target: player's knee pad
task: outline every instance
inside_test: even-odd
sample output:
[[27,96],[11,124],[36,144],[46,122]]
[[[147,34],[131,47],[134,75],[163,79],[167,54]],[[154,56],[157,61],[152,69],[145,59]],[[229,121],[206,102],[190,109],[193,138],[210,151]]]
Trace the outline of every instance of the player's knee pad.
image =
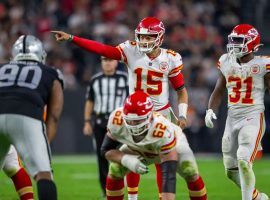
[[21,167],[20,163],[19,158],[15,149],[13,146],[11,146],[8,153],[7,154],[5,158],[4,164],[3,166],[3,170],[9,178],[10,177],[11,177],[17,173],[21,168]]
[[241,144],[243,145],[239,145],[239,147],[237,151],[237,160],[244,160],[248,162],[250,160],[251,152],[249,147],[248,149],[248,144]]
[[191,179],[198,174],[198,169],[195,163],[191,161],[183,161],[182,163],[181,161],[179,168],[179,172],[182,177],[187,180]]
[[109,172],[108,174],[112,177],[119,178],[123,178],[126,174],[128,171],[128,169],[121,165],[120,164],[111,162],[109,166]]
[[223,162],[225,169],[230,169],[237,168],[238,166],[238,164],[237,159],[232,157],[225,154],[223,154]]

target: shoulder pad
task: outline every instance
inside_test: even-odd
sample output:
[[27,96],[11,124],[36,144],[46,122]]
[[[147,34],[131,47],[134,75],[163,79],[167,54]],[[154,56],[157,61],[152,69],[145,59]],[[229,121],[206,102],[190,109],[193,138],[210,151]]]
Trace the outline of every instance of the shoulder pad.
[[111,134],[113,135],[117,134],[120,128],[122,128],[123,124],[124,124],[122,115],[123,111],[122,107],[115,109],[110,115],[108,122],[108,123],[107,127]]

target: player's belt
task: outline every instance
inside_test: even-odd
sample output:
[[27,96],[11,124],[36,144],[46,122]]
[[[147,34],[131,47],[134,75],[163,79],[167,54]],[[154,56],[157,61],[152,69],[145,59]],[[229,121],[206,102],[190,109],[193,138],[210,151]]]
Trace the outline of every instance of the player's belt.
[[166,109],[170,107],[170,103],[167,103],[166,105],[161,108],[155,111],[157,111],[158,112]]

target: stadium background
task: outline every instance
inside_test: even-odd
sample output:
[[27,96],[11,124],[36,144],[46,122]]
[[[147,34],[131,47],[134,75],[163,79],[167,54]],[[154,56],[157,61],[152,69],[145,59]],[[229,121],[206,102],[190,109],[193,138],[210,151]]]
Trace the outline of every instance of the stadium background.
[[[85,89],[89,79],[96,72],[100,70],[99,63],[99,57],[80,49],[74,45],[69,43],[59,44],[55,42],[50,30],[62,30],[77,35],[109,44],[116,45],[128,39],[134,40],[134,30],[141,19],[146,16],[155,16],[164,22],[166,29],[163,47],[173,49],[182,55],[184,63],[184,73],[189,96],[188,129],[185,131],[191,145],[195,152],[220,152],[221,141],[226,113],[226,98],[218,114],[217,126],[211,130],[206,128],[204,124],[204,116],[209,96],[213,89],[218,75],[218,71],[215,66],[220,55],[226,51],[227,35],[237,23],[252,23],[261,33],[262,41],[265,45],[258,54],[269,55],[270,51],[270,13],[266,11],[270,10],[270,3],[266,0],[207,0],[203,1],[195,0],[163,0],[151,0],[145,1],[137,0],[23,0],[0,0],[0,62],[7,62],[10,58],[10,50],[13,43],[20,34],[34,34],[43,41],[47,52],[47,64],[57,67],[63,72],[65,79],[65,102],[63,114],[60,121],[58,134],[52,145],[52,154],[73,154],[93,152],[93,144],[91,139],[85,137],[82,133],[83,123],[83,114]],[[266,94],[266,110],[267,130],[263,141],[265,152],[270,152],[269,120],[270,102],[270,97]],[[175,92],[171,91],[171,101],[175,109]],[[119,63],[119,69],[125,70],[125,66]]]
[[[184,65],[184,73],[189,94],[189,127],[185,132],[194,151],[201,154],[197,155],[200,171],[206,183],[209,200],[235,200],[241,198],[239,190],[225,177],[221,157],[221,141],[226,115],[226,98],[218,114],[218,120],[214,129],[207,129],[204,124],[204,117],[207,103],[216,81],[218,73],[216,66],[216,62],[220,55],[226,51],[227,36],[233,26],[239,23],[250,23],[258,29],[262,37],[262,41],[265,45],[259,53],[265,55],[270,55],[270,1],[264,0],[126,0],[0,0],[0,62],[7,62],[10,58],[10,51],[12,45],[20,34],[33,34],[42,40],[48,54],[47,63],[60,69],[64,74],[66,86],[65,91],[65,103],[63,113],[60,121],[58,133],[52,144],[54,178],[58,188],[58,195],[60,200],[86,199],[95,200],[100,199],[101,191],[99,187],[96,157],[88,155],[93,151],[93,143],[91,138],[85,137],[82,132],[85,89],[88,81],[93,74],[100,70],[98,56],[88,53],[69,43],[56,43],[49,30],[62,30],[77,35],[109,44],[116,45],[128,39],[134,39],[134,30],[140,20],[146,16],[153,15],[161,19],[167,28],[163,47],[172,49],[179,52],[183,57]],[[270,194],[269,179],[269,158],[266,157],[255,163],[254,168],[256,175],[256,185],[260,190]],[[149,174],[144,176],[140,184],[140,199],[151,200],[158,195],[154,183],[155,171],[151,165]],[[18,198],[11,180],[6,177],[4,173],[0,173],[0,200],[14,200]],[[264,151],[270,153],[270,117],[270,97],[266,94],[266,117],[267,129],[263,140]],[[188,199],[188,193],[182,179],[178,178],[177,183],[177,199]],[[175,93],[171,90],[171,101],[175,109]],[[210,152],[215,152],[217,156],[206,154]],[[125,70],[124,66],[120,64],[119,69]]]

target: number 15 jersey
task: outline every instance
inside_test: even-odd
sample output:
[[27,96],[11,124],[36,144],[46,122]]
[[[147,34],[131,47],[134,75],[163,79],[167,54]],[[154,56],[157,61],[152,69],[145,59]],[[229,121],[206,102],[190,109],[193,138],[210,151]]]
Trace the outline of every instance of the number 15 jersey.
[[225,54],[220,57],[218,64],[218,67],[226,79],[226,85],[228,92],[228,104],[229,110],[228,114],[231,116],[244,116],[257,113],[260,113],[264,111],[264,95],[266,88],[264,81],[264,77],[266,73],[270,72],[270,57],[256,56],[248,62],[239,64],[236,60],[229,57],[228,54]]
[[184,80],[181,71],[183,67],[182,59],[180,55],[174,51],[161,48],[161,52],[159,56],[151,60],[146,54],[139,51],[137,47],[136,42],[127,41],[116,47],[120,50],[122,57],[122,61],[126,63],[128,67],[129,81],[129,92],[132,93],[138,90],[142,90],[150,96],[154,104],[156,110],[163,110],[168,105],[169,97],[169,79],[175,89],[181,89],[184,85]]

